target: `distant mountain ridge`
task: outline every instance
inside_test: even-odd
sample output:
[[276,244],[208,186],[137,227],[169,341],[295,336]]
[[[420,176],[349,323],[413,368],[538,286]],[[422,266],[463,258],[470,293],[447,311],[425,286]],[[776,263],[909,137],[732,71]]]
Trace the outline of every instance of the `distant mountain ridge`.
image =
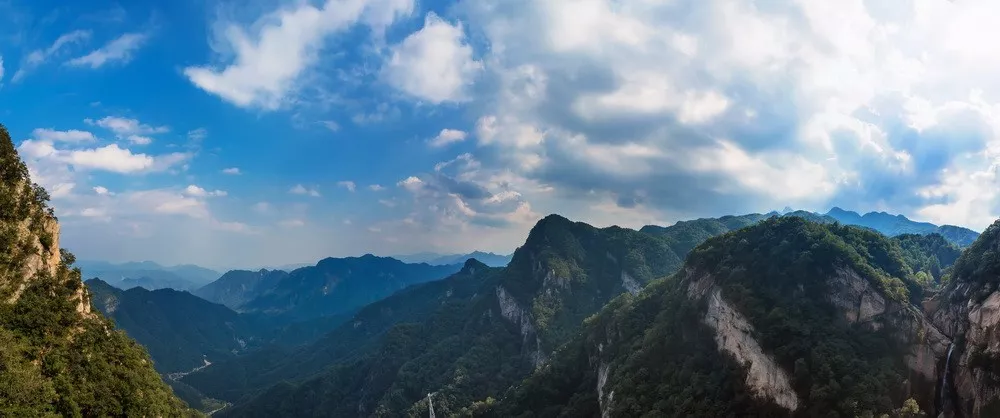
[[428,252],[404,255],[395,255],[391,257],[407,263],[426,263],[432,265],[438,265],[461,264],[470,259],[474,259],[490,267],[502,267],[507,265],[512,258],[513,254],[506,255],[480,251],[477,250],[470,253],[464,254],[443,254]]
[[950,225],[939,226],[931,223],[914,221],[902,215],[894,215],[884,212],[871,212],[861,215],[856,212],[845,210],[834,206],[826,215],[844,224],[861,226],[870,228],[889,236],[896,236],[904,234],[919,234],[924,235],[937,233],[941,235],[947,240],[963,248],[969,246],[979,237],[979,233],[967,228]]
[[214,270],[194,265],[163,266],[151,261],[116,263],[92,260],[79,261],[82,276],[86,279],[99,278],[111,285],[123,289],[129,289],[135,287],[142,287],[148,290],[167,288],[178,290],[194,290],[219,278],[220,273]]

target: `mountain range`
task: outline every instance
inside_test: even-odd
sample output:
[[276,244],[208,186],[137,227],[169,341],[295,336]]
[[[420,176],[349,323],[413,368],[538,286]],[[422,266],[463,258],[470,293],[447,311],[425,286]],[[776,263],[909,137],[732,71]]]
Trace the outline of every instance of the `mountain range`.
[[506,255],[498,254],[490,252],[474,251],[470,253],[460,254],[443,254],[428,252],[405,255],[395,255],[391,257],[409,263],[426,263],[432,265],[440,265],[461,264],[470,259],[475,259],[488,266],[495,267],[502,267],[507,265],[511,261],[512,254]]
[[[291,271],[233,271],[191,293],[172,289],[118,288],[98,278],[83,283],[72,254],[59,248],[59,225],[47,205],[47,192],[31,182],[5,131],[0,127],[0,296],[0,416],[198,416],[196,408],[229,417],[372,416],[552,417],[719,416],[993,417],[1000,411],[1000,220],[981,234],[960,227],[937,226],[879,212],[861,215],[836,208],[825,214],[800,211],[707,218],[633,230],[615,226],[599,228],[552,214],[538,221],[504,267],[492,267],[476,259],[440,266],[373,256],[331,258]],[[114,268],[143,272],[152,266],[141,263]]]
[[194,290],[219,278],[220,274],[216,271],[195,265],[182,265],[166,267],[150,261],[120,263],[118,264],[101,261],[91,261],[81,260],[78,266],[81,270],[82,277],[87,279],[98,278],[116,287],[123,289],[129,289],[135,287],[142,287],[148,290],[167,288],[178,290]]

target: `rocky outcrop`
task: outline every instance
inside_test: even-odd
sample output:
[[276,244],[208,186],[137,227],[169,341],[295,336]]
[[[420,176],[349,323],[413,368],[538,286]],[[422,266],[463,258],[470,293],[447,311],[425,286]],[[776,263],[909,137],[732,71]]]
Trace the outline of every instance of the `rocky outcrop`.
[[952,342],[951,338],[943,333],[921,313],[909,305],[886,299],[881,291],[851,268],[839,267],[833,277],[828,281],[830,288],[827,299],[830,303],[841,310],[848,322],[863,324],[873,330],[880,330],[888,326],[899,341],[910,348],[904,355],[904,360],[908,368],[930,383],[937,382],[943,371],[938,368],[939,360],[943,359]]
[[720,351],[733,356],[738,362],[747,366],[745,383],[750,390],[760,398],[769,400],[791,411],[799,409],[800,400],[792,387],[790,379],[786,371],[780,367],[770,355],[766,354],[753,336],[753,328],[743,315],[734,308],[724,299],[720,288],[715,286],[713,278],[708,274],[690,282],[688,289],[688,298],[697,299],[707,298],[707,309],[702,322],[714,330],[716,343]]
[[497,286],[496,291],[497,299],[500,309],[501,316],[518,328],[522,338],[522,344],[532,362],[533,366],[537,368],[546,363],[547,357],[541,347],[541,341],[532,322],[529,312],[520,305],[509,293],[503,286]]
[[623,270],[621,273],[621,281],[624,288],[632,295],[637,295],[641,291],[642,287],[638,282],[625,271]]
[[961,355],[953,363],[953,378],[955,391],[960,399],[957,406],[965,416],[978,417],[996,416],[1000,411],[1000,374],[997,374],[1000,362],[1000,291],[993,291],[980,301],[977,296],[985,292],[969,283],[958,283],[925,305],[932,320],[955,339],[964,342]]

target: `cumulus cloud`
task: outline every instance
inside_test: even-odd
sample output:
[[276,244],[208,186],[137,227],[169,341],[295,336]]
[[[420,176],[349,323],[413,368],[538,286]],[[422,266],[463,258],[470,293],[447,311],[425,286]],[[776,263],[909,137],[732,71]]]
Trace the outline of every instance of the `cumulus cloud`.
[[353,193],[356,189],[356,184],[352,181],[340,181],[336,184],[340,187],[342,187]]
[[319,54],[326,40],[332,35],[344,32],[353,24],[362,22],[380,31],[396,19],[412,12],[413,0],[350,0],[346,1],[328,0],[319,6],[304,2],[276,10],[261,17],[254,24],[244,25],[233,22],[223,22],[220,26],[225,27],[215,44],[223,46],[216,53],[231,52],[232,59],[222,66],[203,65],[184,68],[184,75],[197,87],[240,107],[276,110],[288,102],[299,87],[300,80],[318,61]]
[[109,191],[110,190],[102,186],[96,186],[92,188],[94,192],[98,195],[112,195],[113,193]]
[[433,13],[428,13],[422,29],[410,35],[399,44],[393,47],[390,59],[383,69],[383,75],[393,86],[416,98],[436,104],[444,102],[460,102],[468,100],[467,89],[482,66],[480,62],[474,59],[472,47],[466,43],[464,31],[460,24],[453,25],[442,19]]
[[226,196],[227,192],[220,190],[208,191],[196,185],[189,185],[184,189],[183,193],[188,196],[199,197],[217,197]]
[[289,193],[297,195],[305,195],[313,197],[320,197],[321,195],[318,190],[319,189],[313,188],[307,188],[301,184],[297,184],[289,190]]
[[108,116],[98,120],[85,119],[85,123],[107,129],[122,137],[157,134],[169,132],[169,127],[163,126],[153,126],[142,123],[135,119],[113,116]]
[[460,142],[466,139],[467,133],[461,130],[447,129],[443,129],[440,133],[429,141],[429,144],[434,147],[442,147],[452,143]]
[[35,139],[44,141],[57,142],[91,142],[96,140],[96,137],[91,133],[86,131],[76,130],[58,131],[58,130],[43,128],[40,128],[33,130],[32,135]]
[[481,83],[476,99],[484,104],[475,132],[483,169],[510,169],[515,176],[551,190],[545,194],[521,193],[525,200],[550,202],[556,212],[584,196],[602,210],[582,214],[586,221],[612,211],[607,202],[626,210],[644,211],[643,219],[683,218],[770,209],[789,205],[820,210],[834,204],[865,210],[884,208],[941,222],[948,213],[951,222],[980,228],[1000,212],[1000,201],[984,204],[991,209],[977,214],[959,187],[946,187],[960,171],[965,178],[987,179],[996,157],[985,150],[1000,148],[994,98],[1000,87],[994,76],[1000,62],[973,34],[994,32],[986,16],[1000,12],[1000,7],[989,1],[876,3],[854,0],[833,4],[818,2],[779,2],[767,7],[731,0],[655,2],[488,0],[463,4],[456,9],[472,39],[483,39]]
[[89,67],[92,69],[97,69],[107,64],[118,63],[127,63],[132,59],[134,52],[140,48],[146,41],[148,37],[146,34],[138,33],[126,33],[108,43],[102,47],[89,53],[89,54],[67,61],[67,65],[79,67]]

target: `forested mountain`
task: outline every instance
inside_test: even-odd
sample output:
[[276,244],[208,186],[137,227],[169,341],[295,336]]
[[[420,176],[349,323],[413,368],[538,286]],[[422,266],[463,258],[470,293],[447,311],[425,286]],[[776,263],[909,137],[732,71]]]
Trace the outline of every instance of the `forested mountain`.
[[240,306],[241,311],[254,312],[285,317],[291,320],[301,320],[350,313],[368,304],[384,298],[410,285],[441,279],[460,270],[461,264],[441,266],[433,266],[425,264],[407,264],[392,258],[369,255],[360,257],[330,258],[322,260],[314,266],[297,269],[278,280],[276,284],[258,296]]
[[[672,272],[680,266],[680,260],[665,240],[651,235],[617,227],[600,229],[553,215],[538,222],[506,268],[481,272],[486,276],[471,275],[481,282],[463,298],[457,291],[451,303],[433,305],[434,309],[378,322],[379,327],[359,341],[336,333],[316,344],[310,351],[323,353],[322,361],[289,367],[295,361],[274,359],[312,357],[303,353],[217,365],[186,377],[183,381],[213,396],[245,404],[227,411],[230,416],[344,416],[376,414],[396,415],[415,411],[427,391],[439,391],[442,411],[457,410],[474,400],[498,393],[546,362],[556,348],[573,337],[582,321],[622,292],[638,292],[645,283]],[[442,287],[444,282],[435,282],[412,288],[366,309],[349,325],[366,323],[361,314],[395,310],[394,305],[422,305],[414,300],[427,289]],[[230,390],[226,376],[247,376],[255,381],[239,392]],[[277,384],[281,379],[299,383],[279,383],[247,403],[245,397],[266,383]],[[298,370],[297,376],[282,373],[290,368]],[[325,368],[323,374],[301,380]],[[271,363],[262,371],[255,365]],[[459,280],[460,275],[447,280]]]
[[246,349],[248,345],[257,343],[256,336],[266,328],[261,319],[238,314],[224,306],[209,302],[188,293],[167,289],[151,291],[141,288],[122,290],[113,287],[99,279],[90,279],[86,283],[92,294],[93,305],[104,314],[114,320],[115,324],[147,349],[154,360],[154,365],[161,374],[187,371],[203,365],[205,361],[214,362],[220,361]]
[[1000,416],[1000,221],[996,221],[957,260],[953,270],[951,280],[943,291],[924,305],[933,320],[945,333],[957,341],[951,364],[955,369],[949,377],[949,390],[946,394],[946,406],[954,409],[962,416],[974,416],[989,417]]
[[869,416],[891,412],[913,397],[925,411],[935,409],[937,386],[950,340],[926,320],[913,302],[916,282],[898,244],[881,235],[853,227],[815,224],[796,217],[771,219],[742,230],[710,239],[691,253],[682,272],[653,284],[637,296],[621,296],[585,325],[584,331],[557,353],[554,361],[498,399],[469,406],[482,416]]
[[47,203],[48,195],[44,189],[32,183],[26,167],[20,159],[6,129],[0,124],[0,416],[22,417],[43,416],[174,416],[196,415],[160,380],[143,348],[116,329],[100,313],[91,311],[90,297],[81,280],[80,271],[72,266],[75,259],[72,254],[59,248],[59,225]]
[[844,224],[868,227],[888,236],[895,236],[905,234],[919,234],[924,235],[936,233],[941,235],[950,242],[960,247],[968,247],[980,234],[967,228],[949,225],[938,226],[930,223],[913,221],[902,215],[894,215],[883,212],[871,212],[861,215],[856,212],[845,210],[835,206],[826,215]]
[[[354,319],[316,343],[294,350],[263,351],[215,364],[182,380],[210,395],[236,403],[224,416],[425,416],[428,412],[427,393],[431,393],[438,416],[629,416],[824,415],[831,411],[843,416],[898,412],[902,407],[936,411],[940,402],[940,378],[952,336],[938,330],[919,309],[923,294],[948,273],[960,250],[938,235],[903,235],[891,239],[869,229],[837,225],[825,217],[808,217],[824,223],[811,222],[792,212],[784,216],[752,215],[695,220],[666,227],[647,226],[640,232],[614,227],[599,229],[552,215],[537,223],[506,269],[468,268],[445,280],[418,285],[364,308]],[[681,259],[696,246],[682,266]]]
[[288,276],[287,272],[279,270],[270,270],[262,269],[258,271],[235,270],[229,271],[216,280],[194,291],[194,294],[207,300],[227,306],[237,311],[246,303],[260,296],[274,288],[281,280]]

